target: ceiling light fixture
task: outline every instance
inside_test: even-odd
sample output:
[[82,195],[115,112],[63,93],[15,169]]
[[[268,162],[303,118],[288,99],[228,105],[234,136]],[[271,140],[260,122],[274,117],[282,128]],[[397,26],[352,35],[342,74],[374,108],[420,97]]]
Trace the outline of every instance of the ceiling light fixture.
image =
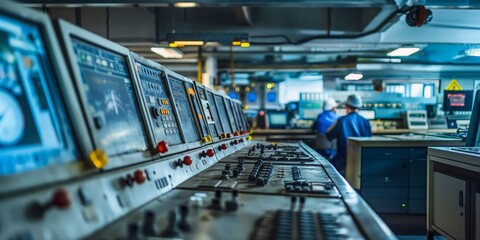
[[387,56],[398,57],[405,56],[409,56],[419,51],[420,49],[421,48],[413,47],[402,47],[387,53]]
[[359,73],[351,73],[347,75],[344,78],[345,80],[350,81],[355,81],[359,80],[363,78],[363,74]]
[[173,5],[176,7],[181,8],[192,8],[197,6],[197,3],[195,2],[177,2]]
[[204,45],[205,42],[204,41],[194,40],[181,40],[177,41],[177,40],[173,42],[168,43],[170,44],[168,45],[173,48],[176,47],[193,46],[200,46]]
[[464,50],[465,55],[468,56],[480,57],[480,48],[476,47],[474,48],[469,48]]
[[151,49],[152,53],[153,52],[163,57],[163,58],[174,59],[180,59],[183,57],[183,53],[180,50],[172,48],[153,47]]

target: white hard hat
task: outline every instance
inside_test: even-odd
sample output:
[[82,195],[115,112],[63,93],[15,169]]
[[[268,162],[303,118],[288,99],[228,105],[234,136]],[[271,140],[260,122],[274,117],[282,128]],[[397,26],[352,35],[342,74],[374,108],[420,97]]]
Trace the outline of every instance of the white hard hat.
[[361,108],[363,104],[362,98],[358,95],[356,94],[352,94],[354,95],[349,95],[347,100],[345,104],[353,108]]
[[334,99],[332,98],[328,98],[324,101],[323,110],[331,110],[336,107],[338,106],[338,105]]

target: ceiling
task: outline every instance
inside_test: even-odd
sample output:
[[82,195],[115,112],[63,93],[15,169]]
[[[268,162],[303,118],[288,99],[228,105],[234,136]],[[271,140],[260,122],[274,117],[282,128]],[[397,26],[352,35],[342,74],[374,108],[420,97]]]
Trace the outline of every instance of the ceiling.
[[[411,4],[419,1],[367,0],[334,1],[322,0],[294,1],[264,0],[259,1],[239,0],[231,1],[197,0],[198,6],[194,8],[175,8],[172,4],[177,1],[135,0],[108,1],[78,0],[23,0],[28,6],[42,7],[53,17],[61,17],[128,47],[133,51],[158,62],[174,70],[195,77],[197,72],[198,47],[186,47],[179,49],[185,54],[182,60],[165,59],[150,51],[151,46],[167,46],[166,35],[173,33],[196,33],[217,35],[249,33],[251,48],[232,47],[216,43],[208,43],[201,48],[202,59],[211,58],[218,60],[218,71],[229,71],[233,67],[236,71],[253,72],[258,71],[291,72],[306,71],[322,73],[325,79],[343,78],[346,72],[360,71],[370,78],[437,78],[449,76],[472,78],[479,75],[480,57],[466,57],[463,50],[480,44],[480,0],[422,0],[433,12],[433,21],[422,27],[410,27],[404,22],[405,14]],[[408,57],[388,58],[386,53],[402,46],[416,46],[422,50]]]

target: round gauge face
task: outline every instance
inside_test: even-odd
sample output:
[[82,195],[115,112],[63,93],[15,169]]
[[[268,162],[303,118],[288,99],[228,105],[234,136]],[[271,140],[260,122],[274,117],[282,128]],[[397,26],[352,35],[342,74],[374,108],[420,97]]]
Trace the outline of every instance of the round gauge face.
[[16,143],[20,140],[24,133],[25,123],[24,116],[20,105],[14,97],[10,94],[0,89],[0,145],[12,145]]

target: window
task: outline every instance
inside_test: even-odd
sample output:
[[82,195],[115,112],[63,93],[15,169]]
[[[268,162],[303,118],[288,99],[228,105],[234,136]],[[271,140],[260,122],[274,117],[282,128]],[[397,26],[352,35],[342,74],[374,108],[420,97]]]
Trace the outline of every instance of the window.
[[417,82],[393,81],[384,81],[384,91],[390,93],[397,93],[402,94],[403,97],[412,98],[431,98],[435,96],[435,90],[438,85],[438,81]]

